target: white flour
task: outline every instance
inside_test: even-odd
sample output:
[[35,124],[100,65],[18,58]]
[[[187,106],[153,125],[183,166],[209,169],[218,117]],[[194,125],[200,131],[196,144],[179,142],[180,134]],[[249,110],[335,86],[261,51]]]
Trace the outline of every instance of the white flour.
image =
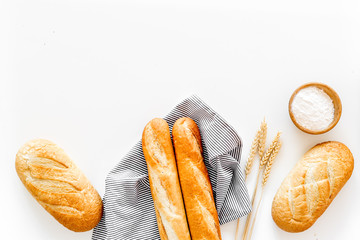
[[296,94],[294,98],[291,106],[291,110],[295,118],[297,123],[307,129],[315,131],[320,131],[325,129],[333,122],[334,118],[334,105],[332,100],[323,90],[316,87],[308,87],[301,90]]

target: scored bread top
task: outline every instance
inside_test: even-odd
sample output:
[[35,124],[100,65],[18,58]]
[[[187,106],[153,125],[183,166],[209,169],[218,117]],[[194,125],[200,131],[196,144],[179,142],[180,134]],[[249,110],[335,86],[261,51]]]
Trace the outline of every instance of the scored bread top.
[[49,213],[63,225],[72,231],[81,232],[90,230],[95,227],[100,220],[102,215],[102,200],[97,192],[85,176],[61,148],[49,140],[37,139],[28,142],[21,147],[16,156],[16,170],[20,179],[31,194]]
[[285,231],[292,232],[301,232],[311,227],[327,208],[346,182],[350,177],[352,173],[354,165],[353,155],[345,145],[339,142],[332,141],[319,144],[310,149],[295,166],[284,180],[274,198],[272,208],[272,216],[276,224]]
[[173,137],[176,159],[179,175],[184,201],[192,239],[197,240],[207,239],[208,240],[221,240],[220,226],[217,212],[214,200],[212,188],[202,154],[201,138],[199,129],[194,121],[189,118],[181,118],[175,122],[172,133]]

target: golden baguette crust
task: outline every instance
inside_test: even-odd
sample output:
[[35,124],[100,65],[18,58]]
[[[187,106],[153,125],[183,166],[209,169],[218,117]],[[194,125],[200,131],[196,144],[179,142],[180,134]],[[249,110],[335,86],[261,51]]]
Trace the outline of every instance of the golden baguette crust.
[[19,177],[27,189],[32,195],[56,220],[69,229],[76,232],[81,232],[90,230],[96,226],[100,220],[102,215],[102,200],[97,192],[81,171],[77,168],[73,162],[60,147],[50,141],[41,139],[37,139],[28,142],[21,147],[16,156],[16,170]]
[[220,226],[217,212],[214,200],[212,188],[206,167],[203,160],[200,132],[195,122],[189,118],[181,118],[176,121],[173,127],[172,133],[173,137],[175,152],[181,187],[185,204],[186,212],[191,234],[192,240],[200,240],[204,239],[211,240],[221,240]]
[[160,236],[162,240],[190,240],[190,233],[188,227],[178,175],[168,124],[165,120],[159,118],[155,118],[146,125],[143,132],[142,141],[143,151],[147,165],[151,192],[152,193],[159,231]]
[[315,222],[323,213],[350,177],[352,173],[354,165],[353,155],[345,145],[339,142],[332,141],[318,144],[309,150],[296,165],[282,183],[273,201],[272,210],[272,217],[276,224],[282,229],[289,232],[300,232],[305,230],[312,226]]

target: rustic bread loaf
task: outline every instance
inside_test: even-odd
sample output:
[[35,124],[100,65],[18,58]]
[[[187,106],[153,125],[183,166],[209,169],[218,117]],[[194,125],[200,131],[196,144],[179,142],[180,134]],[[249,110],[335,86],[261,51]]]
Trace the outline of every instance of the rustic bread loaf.
[[344,144],[337,142],[325,142],[315,146],[308,151],[290,172],[281,185],[273,201],[272,210],[272,217],[276,224],[282,229],[289,232],[300,232],[305,230],[312,226],[315,222],[323,213],[350,177],[352,173],[354,165],[353,155],[350,151]]
[[16,156],[16,170],[19,177],[27,189],[38,202],[58,221],[63,225],[72,231],[81,232],[90,230],[96,226],[100,220],[102,215],[102,200],[97,192],[82,172],[77,168],[73,162],[60,147],[50,141],[41,139],[37,139],[28,142],[20,148]]

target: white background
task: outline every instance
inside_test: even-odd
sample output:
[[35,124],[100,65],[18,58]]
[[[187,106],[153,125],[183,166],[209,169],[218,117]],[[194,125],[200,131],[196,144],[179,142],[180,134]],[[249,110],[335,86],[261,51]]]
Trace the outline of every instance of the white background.
[[[195,93],[217,111],[237,130],[244,143],[242,158],[246,160],[252,139],[262,119],[266,117],[269,127],[269,142],[278,129],[282,131],[283,147],[273,168],[257,220],[253,239],[308,239],[312,240],[359,239],[360,189],[359,165],[360,117],[360,6],[358,1],[306,0],[201,1],[117,0],[41,0],[22,0],[0,1],[0,87],[1,219],[1,239],[44,239],[91,240],[91,232],[74,233],[61,226],[31,197],[17,177],[14,166],[15,155],[20,146],[28,140],[39,137],[49,139],[60,145],[85,173],[102,196],[106,175],[140,138],[144,126],[151,118],[165,116],[178,102]],[[354,174],[328,209],[310,229],[302,233],[292,234],[280,230],[273,222],[270,213],[272,200],[277,189],[288,172],[305,152],[315,144],[327,140],[337,140],[346,144],[354,153],[355,165]],[[292,123],[288,115],[287,104],[292,93],[298,86],[311,81],[327,83],[337,91],[343,102],[343,114],[339,123],[331,132],[318,136],[308,135],[299,131]],[[235,223],[231,222],[221,227],[224,240],[234,239]],[[248,183],[251,192],[253,184],[251,176]]]

